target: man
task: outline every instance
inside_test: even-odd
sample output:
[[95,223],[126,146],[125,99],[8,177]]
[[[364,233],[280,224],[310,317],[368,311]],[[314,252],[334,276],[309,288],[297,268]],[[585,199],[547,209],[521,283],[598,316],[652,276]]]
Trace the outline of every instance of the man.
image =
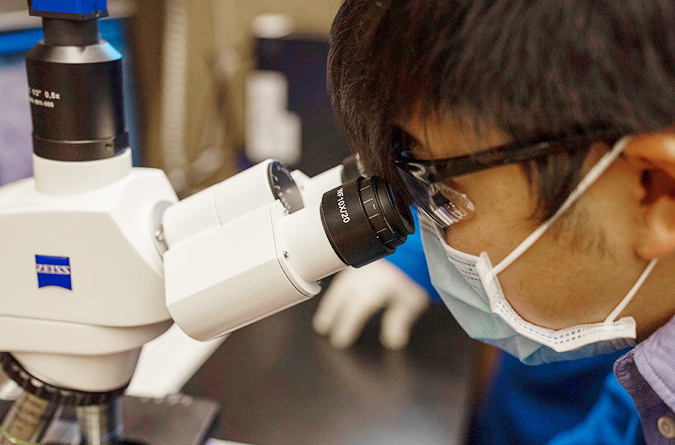
[[675,295],[675,131],[675,3],[665,0],[616,1],[484,0],[346,0],[334,21],[329,69],[335,108],[350,140],[368,168],[390,181],[406,201],[419,207],[423,242],[432,281],[446,304],[471,336],[498,346],[530,365],[613,352],[637,343],[636,347],[617,361],[614,373],[635,401],[647,443],[669,443],[675,436],[675,320]]

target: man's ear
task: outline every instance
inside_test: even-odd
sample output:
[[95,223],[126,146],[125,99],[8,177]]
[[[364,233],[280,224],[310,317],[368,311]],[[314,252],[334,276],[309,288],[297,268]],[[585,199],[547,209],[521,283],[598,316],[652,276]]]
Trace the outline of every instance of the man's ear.
[[636,253],[644,259],[652,259],[661,257],[675,251],[675,134],[659,133],[633,137],[624,150],[624,154],[635,163],[641,171],[641,185],[645,191],[641,203],[642,221],[644,231],[636,242]]

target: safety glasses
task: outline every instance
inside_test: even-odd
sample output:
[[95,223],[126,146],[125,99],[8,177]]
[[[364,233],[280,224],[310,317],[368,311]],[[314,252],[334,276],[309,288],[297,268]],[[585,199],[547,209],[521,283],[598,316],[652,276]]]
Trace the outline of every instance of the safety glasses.
[[490,148],[467,155],[443,159],[421,160],[416,158],[411,147],[411,137],[398,127],[392,136],[391,147],[393,158],[403,183],[411,197],[413,204],[426,213],[435,223],[444,228],[458,222],[472,218],[476,210],[474,202],[467,195],[456,190],[452,185],[452,179],[464,175],[511,164],[519,163],[554,154],[573,151],[587,147],[592,140],[617,140],[618,136],[611,134],[606,130],[597,130],[567,134],[561,137],[542,138]]

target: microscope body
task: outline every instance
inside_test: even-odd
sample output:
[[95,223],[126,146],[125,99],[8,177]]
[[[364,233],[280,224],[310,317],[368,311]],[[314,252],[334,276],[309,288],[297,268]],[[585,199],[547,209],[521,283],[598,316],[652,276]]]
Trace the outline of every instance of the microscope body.
[[[72,404],[93,415],[93,421],[81,423],[93,433],[116,438],[116,421],[103,428],[100,422],[115,410],[114,403],[131,379],[142,346],[168,329],[174,321],[187,334],[201,341],[221,336],[314,296],[320,291],[319,280],[349,266],[359,267],[390,254],[415,230],[408,207],[401,208],[391,187],[377,177],[365,178],[341,165],[312,178],[270,159],[179,202],[165,174],[156,169],[133,168],[123,110],[121,55],[99,37],[98,18],[107,15],[105,0],[28,0],[31,14],[42,16],[45,39],[27,54],[29,92],[33,121],[34,177],[0,187],[0,366],[29,394],[53,405]],[[32,410],[30,402],[15,405],[3,423],[11,430]],[[36,427],[24,440],[38,439],[45,430]],[[102,411],[86,410],[94,405],[104,407]]]
[[128,151],[122,155],[107,159],[87,162],[62,162],[34,157],[35,177],[0,187],[0,281],[3,285],[0,297],[0,351],[9,351],[29,373],[54,386],[94,392],[108,391],[124,386],[131,377],[141,345],[167,330],[171,323],[164,299],[164,276],[161,255],[153,242],[152,214],[159,202],[177,202],[176,196],[164,174],[160,170],[132,168]]
[[165,174],[157,169],[133,168],[123,108],[122,56],[100,37],[98,19],[107,15],[106,0],[27,0],[31,14],[43,17],[44,38],[27,54],[28,94],[33,120],[34,177],[0,187],[0,367],[25,390],[0,425],[0,431],[7,440],[40,441],[60,405],[75,405],[84,443],[117,444],[121,429],[117,400],[131,380],[142,346],[167,330],[174,322],[187,334],[201,341],[221,336],[312,297],[320,291],[319,280],[349,266],[359,267],[392,253],[414,229],[408,207],[401,209],[391,188],[376,177],[347,176],[342,165],[313,178],[289,170],[278,161],[268,160],[179,202]]

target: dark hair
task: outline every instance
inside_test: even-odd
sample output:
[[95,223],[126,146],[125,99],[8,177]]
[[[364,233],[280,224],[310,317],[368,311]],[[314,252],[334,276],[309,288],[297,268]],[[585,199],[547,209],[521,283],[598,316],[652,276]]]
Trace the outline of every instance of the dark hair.
[[[427,115],[450,116],[468,121],[478,131],[488,125],[506,133],[516,140],[577,132],[581,129],[602,127],[615,134],[635,134],[661,130],[675,121],[675,1],[664,0],[344,0],[333,24],[329,60],[329,81],[336,113],[352,145],[366,167],[400,187],[389,151],[389,142],[397,121],[410,117],[416,105],[421,103]],[[538,192],[540,218],[545,219],[555,211],[576,184],[587,150],[552,156],[524,166]]]

